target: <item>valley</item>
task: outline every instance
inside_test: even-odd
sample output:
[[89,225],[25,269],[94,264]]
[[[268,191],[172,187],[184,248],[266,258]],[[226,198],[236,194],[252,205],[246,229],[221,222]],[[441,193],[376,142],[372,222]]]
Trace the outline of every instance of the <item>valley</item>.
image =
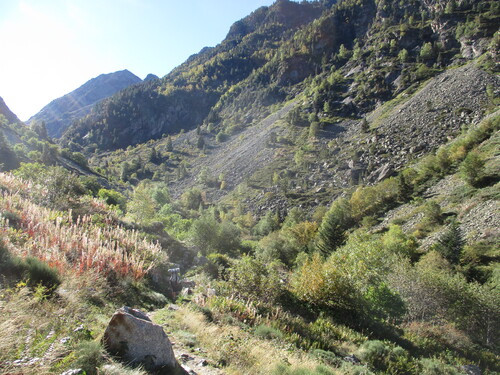
[[[499,40],[500,8],[496,1],[438,0],[401,2],[386,0],[293,1],[277,0],[272,6],[260,8],[234,24],[221,44],[201,50],[162,78],[148,76],[144,81],[126,70],[96,77],[71,93],[53,101],[26,124],[0,102],[0,374],[246,374],[279,375],[386,374],[499,374],[500,259]],[[126,341],[118,352],[110,351],[104,338],[111,316],[125,305],[147,314],[149,326],[161,326],[172,344],[176,365],[156,367],[153,353],[129,361],[126,352],[143,350]]]

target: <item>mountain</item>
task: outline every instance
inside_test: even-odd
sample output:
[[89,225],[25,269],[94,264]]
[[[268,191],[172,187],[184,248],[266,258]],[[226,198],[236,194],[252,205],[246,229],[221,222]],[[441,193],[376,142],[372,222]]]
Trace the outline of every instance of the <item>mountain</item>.
[[298,29],[319,17],[326,8],[318,3],[297,3],[285,0],[278,2],[270,7],[262,7],[234,25],[223,42],[214,48],[205,48],[160,80],[149,81],[123,91],[96,106],[89,116],[74,124],[62,140],[63,144],[70,142],[84,146],[95,145],[100,149],[116,149],[160,138],[165,134],[174,134],[183,129],[193,129],[204,121],[214,107],[232,87],[245,80],[254,72],[260,69],[268,62],[277,46],[290,39]]
[[[427,155],[458,134],[461,128],[479,122],[494,104],[499,81],[495,73],[496,39],[493,35],[499,16],[495,3],[462,2],[445,7],[440,1],[416,1],[401,7],[393,2],[354,1],[299,3],[282,0],[269,7],[263,7],[233,25],[224,41],[214,48],[205,48],[162,79],[133,86],[102,102],[86,117],[73,125],[61,140],[62,144],[87,153],[103,151],[102,157],[93,159],[98,166],[115,165],[136,160],[128,174],[137,174],[136,183],[145,177],[167,182],[175,197],[196,185],[205,190],[209,200],[219,201],[241,186],[248,188],[247,206],[259,214],[273,207],[285,212],[290,206],[328,204],[335,195],[352,185],[379,181],[402,169],[412,158]],[[200,184],[200,172],[214,180],[223,175],[225,190]],[[161,154],[154,163],[148,163],[151,146]],[[127,152],[109,154],[104,152],[136,145]],[[279,175],[280,185],[272,182],[274,173]],[[121,175],[119,168],[114,168],[115,176]],[[166,146],[173,141],[173,152]]]
[[19,123],[20,121],[18,117],[12,112],[6,104],[4,100],[0,96],[0,114],[4,116],[6,116],[5,117],[9,123]]
[[303,107],[308,114],[330,115],[338,117],[361,118],[384,102],[394,98],[400,93],[418,82],[434,76],[446,67],[460,65],[488,51],[494,52],[494,42],[490,44],[499,17],[495,2],[466,1],[448,6],[439,1],[417,1],[399,6],[392,1],[382,2],[345,0],[338,3],[326,2],[296,2],[281,0],[269,7],[263,7],[233,25],[224,40],[215,48],[205,48],[160,80],[146,82],[123,91],[95,107],[89,116],[74,124],[62,140],[64,144],[73,144],[100,150],[111,150],[137,144],[211,123],[219,130],[229,132],[250,125],[275,105],[280,105],[301,93],[308,92],[308,105]]
[[144,367],[129,368],[130,362],[107,352],[102,340],[108,318],[120,305],[150,311],[149,319],[162,326],[175,343],[174,350],[186,373],[297,374],[500,374],[500,246],[500,168],[498,146],[500,138],[499,2],[471,0],[356,0],[299,2],[279,0],[235,23],[219,46],[204,48],[162,79],[148,79],[98,102],[87,115],[75,121],[55,145],[40,122],[28,127],[11,124],[0,116],[0,128],[8,135],[0,140],[0,165],[8,152],[20,166],[12,173],[0,173],[0,305],[0,323],[5,340],[0,340],[0,367],[25,374],[55,373],[146,374],[152,356],[144,353]]
[[123,89],[135,84],[142,82],[142,80],[127,70],[123,70],[107,74],[102,74],[90,80],[75,90],[53,101],[47,105],[39,112],[29,119],[27,123],[40,122],[45,122],[49,137],[60,137],[73,121],[80,119],[86,115],[96,103],[114,94]]
[[149,74],[145,77],[144,82],[149,82],[147,81],[156,80],[160,78],[154,74],[151,73]]

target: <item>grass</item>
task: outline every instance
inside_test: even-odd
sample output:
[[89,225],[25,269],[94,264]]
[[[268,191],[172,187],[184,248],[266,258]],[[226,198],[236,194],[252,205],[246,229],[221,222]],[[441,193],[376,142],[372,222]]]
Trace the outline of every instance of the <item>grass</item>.
[[301,368],[313,371],[321,362],[312,358],[305,352],[293,349],[292,347],[262,338],[249,332],[240,326],[222,323],[217,324],[208,322],[203,314],[192,309],[187,305],[183,305],[176,312],[166,309],[158,310],[152,318],[156,323],[166,325],[167,330],[173,332],[174,338],[176,330],[186,331],[195,335],[200,345],[208,351],[207,356],[213,363],[217,363],[228,374],[244,374],[265,375],[274,374],[277,367],[284,364],[292,370]]
[[0,174],[0,185],[5,188],[0,198],[0,212],[10,212],[0,218],[0,373],[18,373],[33,375],[61,373],[69,369],[81,368],[87,374],[144,374],[140,369],[133,370],[117,363],[106,355],[101,344],[101,337],[114,311],[125,304],[138,307],[164,305],[167,301],[165,297],[148,288],[144,276],[156,261],[164,259],[160,252],[160,245],[147,241],[139,232],[120,227],[111,212],[103,210],[98,201],[90,201],[88,206],[100,214],[74,218],[71,211],[63,213],[38,206],[29,201],[30,189],[39,188],[7,174]]

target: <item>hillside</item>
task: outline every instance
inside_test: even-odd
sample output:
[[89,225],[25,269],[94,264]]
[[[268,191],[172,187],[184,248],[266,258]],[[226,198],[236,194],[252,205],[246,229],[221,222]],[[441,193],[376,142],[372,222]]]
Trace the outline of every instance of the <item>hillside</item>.
[[111,96],[121,90],[138,83],[142,82],[142,80],[127,70],[123,70],[107,74],[102,74],[90,80],[75,90],[59,98],[54,100],[43,108],[26,122],[29,124],[36,122],[45,122],[48,134],[51,137],[59,138],[72,123],[88,114],[94,105],[104,99]]
[[[174,134],[183,129],[192,129],[201,124],[209,114],[211,109],[232,86],[244,80],[254,71],[262,67],[271,58],[262,54],[266,50],[271,50],[284,41],[290,39],[298,28],[310,22],[320,15],[324,8],[317,3],[296,3],[288,1],[280,1],[270,7],[262,7],[243,20],[235,24],[224,41],[216,47],[203,49],[200,53],[189,58],[186,62],[159,81],[149,81],[125,91],[98,106],[87,118],[74,125],[62,139],[62,143],[67,144],[71,142],[92,149],[110,150],[161,138],[165,134]],[[295,14],[288,18],[286,14]]]
[[19,118],[12,112],[6,104],[4,100],[0,97],[0,114],[4,116],[9,123],[16,123],[20,122]]
[[29,127],[0,118],[0,150],[15,159],[0,175],[0,343],[0,373],[148,375],[153,353],[145,353],[139,366],[121,356],[130,342],[113,351],[104,339],[112,312],[124,305],[142,310],[170,339],[182,375],[339,375],[348,374],[459,375],[500,374],[500,210],[499,5],[494,1],[415,0],[404,2],[382,0],[302,1],[279,0],[235,23],[219,46],[205,48],[161,79],[152,76],[97,103],[87,115],[74,122],[55,144],[40,122]]

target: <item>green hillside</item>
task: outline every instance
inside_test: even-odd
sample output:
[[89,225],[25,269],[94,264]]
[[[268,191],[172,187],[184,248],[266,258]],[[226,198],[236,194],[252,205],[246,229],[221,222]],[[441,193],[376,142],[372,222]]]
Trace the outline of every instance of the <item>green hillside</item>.
[[[56,143],[48,137],[42,123],[29,126],[0,118],[0,305],[0,374],[147,374],[145,368],[134,368],[106,352],[101,341],[110,316],[119,306],[127,305],[147,312],[165,329],[186,372],[209,375],[234,374],[290,375],[315,374],[500,374],[500,308],[499,105],[498,44],[499,5],[493,1],[302,1],[279,0],[235,23],[219,46],[204,49],[161,79],[152,79],[126,89],[96,105],[88,116],[74,123]],[[167,270],[179,267],[185,288],[174,289]]]

